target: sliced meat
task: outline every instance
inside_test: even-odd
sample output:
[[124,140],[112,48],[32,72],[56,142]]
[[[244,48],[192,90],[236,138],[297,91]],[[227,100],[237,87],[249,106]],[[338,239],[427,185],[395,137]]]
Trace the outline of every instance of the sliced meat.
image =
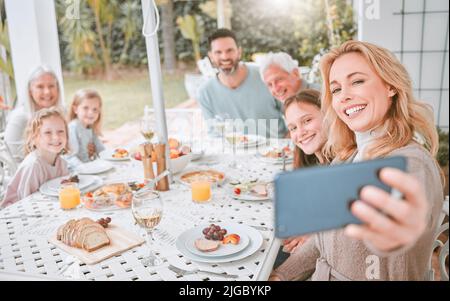
[[217,250],[220,246],[220,241],[209,240],[205,239],[198,239],[196,240],[195,241],[195,247],[199,250],[203,252],[211,252]]

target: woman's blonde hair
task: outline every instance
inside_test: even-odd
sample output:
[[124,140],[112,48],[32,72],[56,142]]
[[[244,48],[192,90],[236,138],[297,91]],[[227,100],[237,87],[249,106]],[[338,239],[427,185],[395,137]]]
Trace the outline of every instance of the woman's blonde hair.
[[100,104],[100,110],[98,118],[94,123],[92,127],[93,130],[96,135],[101,135],[102,109],[101,111],[102,105],[102,101],[101,97],[97,91],[92,89],[79,89],[75,94],[69,111],[68,118],[69,122],[73,120],[73,119],[77,119],[77,116],[75,112],[76,108],[81,104],[83,100],[98,99],[98,100]]
[[367,149],[363,155],[365,159],[382,157],[399,148],[405,146],[413,140],[416,133],[423,138],[425,147],[434,157],[438,149],[438,135],[435,127],[433,113],[430,106],[416,100],[413,94],[412,82],[406,69],[401,63],[389,50],[366,42],[354,41],[347,41],[340,46],[332,50],[321,59],[320,66],[323,81],[322,92],[322,108],[328,129],[328,139],[324,148],[324,156],[329,157],[336,157],[342,160],[348,159],[357,149],[354,132],[339,118],[332,106],[332,94],[330,90],[330,70],[335,60],[347,53],[357,53],[364,57],[370,66],[375,71],[385,84],[393,88],[396,94],[392,98],[392,103],[382,123],[377,129],[381,134]]
[[36,104],[33,98],[32,99],[31,87],[33,82],[39,78],[44,75],[49,75],[53,77],[55,81],[58,92],[58,98],[56,103],[55,106],[62,107],[61,92],[60,85],[57,77],[53,70],[46,66],[40,66],[33,70],[29,76],[27,86],[27,92],[26,96],[28,97],[27,101],[25,103],[25,107],[29,114],[33,114],[37,111],[36,108]]
[[53,107],[41,109],[42,110],[37,111],[29,121],[26,129],[25,156],[36,149],[36,141],[38,138],[40,130],[42,126],[44,120],[54,116],[61,118],[64,122],[66,134],[66,146],[64,147],[64,151],[66,154],[69,150],[68,139],[69,141],[68,133],[68,129],[67,122],[64,117],[64,115],[58,107],[54,106]]

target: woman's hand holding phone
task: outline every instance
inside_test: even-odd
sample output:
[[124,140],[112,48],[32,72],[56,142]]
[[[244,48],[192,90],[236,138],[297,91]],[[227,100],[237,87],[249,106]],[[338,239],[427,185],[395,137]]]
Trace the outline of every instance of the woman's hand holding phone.
[[426,227],[427,222],[426,218],[428,211],[428,204],[425,195],[424,189],[421,184],[415,177],[397,169],[391,168],[383,168],[380,173],[380,177],[381,181],[401,192],[404,196],[404,200],[400,200],[383,190],[372,186],[366,186],[361,191],[360,200],[353,203],[351,207],[351,212],[364,223],[361,225],[352,224],[345,227],[345,233],[350,237],[367,241],[369,243],[380,251],[391,251],[414,243],[423,233]]

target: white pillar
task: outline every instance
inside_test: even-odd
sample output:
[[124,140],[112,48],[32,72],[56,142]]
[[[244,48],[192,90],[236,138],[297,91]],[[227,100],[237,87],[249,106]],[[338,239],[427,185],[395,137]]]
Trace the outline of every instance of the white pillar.
[[224,28],[225,26],[225,21],[224,4],[224,0],[217,0],[217,27],[220,28]]
[[51,68],[55,73],[60,81],[61,91],[61,97],[64,101],[64,94],[59,45],[54,0],[41,0],[37,1],[33,0],[5,0],[5,6],[8,23],[12,59],[14,71],[18,100],[20,103],[24,98],[29,74],[40,65],[45,65]]
[[[160,58],[157,32],[154,35],[145,37],[146,43],[148,63],[149,72],[154,109],[156,120],[157,132],[161,142],[166,143],[168,139],[164,100]],[[144,29],[146,33],[150,33],[154,31],[156,21],[155,20],[155,13],[153,5],[149,0],[141,0],[143,15],[146,27]]]
[[230,4],[228,0],[216,0],[217,14],[217,27],[220,28],[226,28],[231,29],[231,22],[229,13],[231,8],[230,9]]

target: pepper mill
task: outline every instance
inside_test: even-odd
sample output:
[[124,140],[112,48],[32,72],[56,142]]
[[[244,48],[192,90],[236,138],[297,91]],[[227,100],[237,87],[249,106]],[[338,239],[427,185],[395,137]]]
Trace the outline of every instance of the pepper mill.
[[[157,175],[159,175],[162,173],[167,169],[166,164],[167,166],[165,151],[166,145],[164,144],[155,144],[154,149],[155,149],[157,166]],[[168,191],[169,189],[169,183],[168,176],[165,176],[164,178],[157,182],[157,190],[160,191]]]

